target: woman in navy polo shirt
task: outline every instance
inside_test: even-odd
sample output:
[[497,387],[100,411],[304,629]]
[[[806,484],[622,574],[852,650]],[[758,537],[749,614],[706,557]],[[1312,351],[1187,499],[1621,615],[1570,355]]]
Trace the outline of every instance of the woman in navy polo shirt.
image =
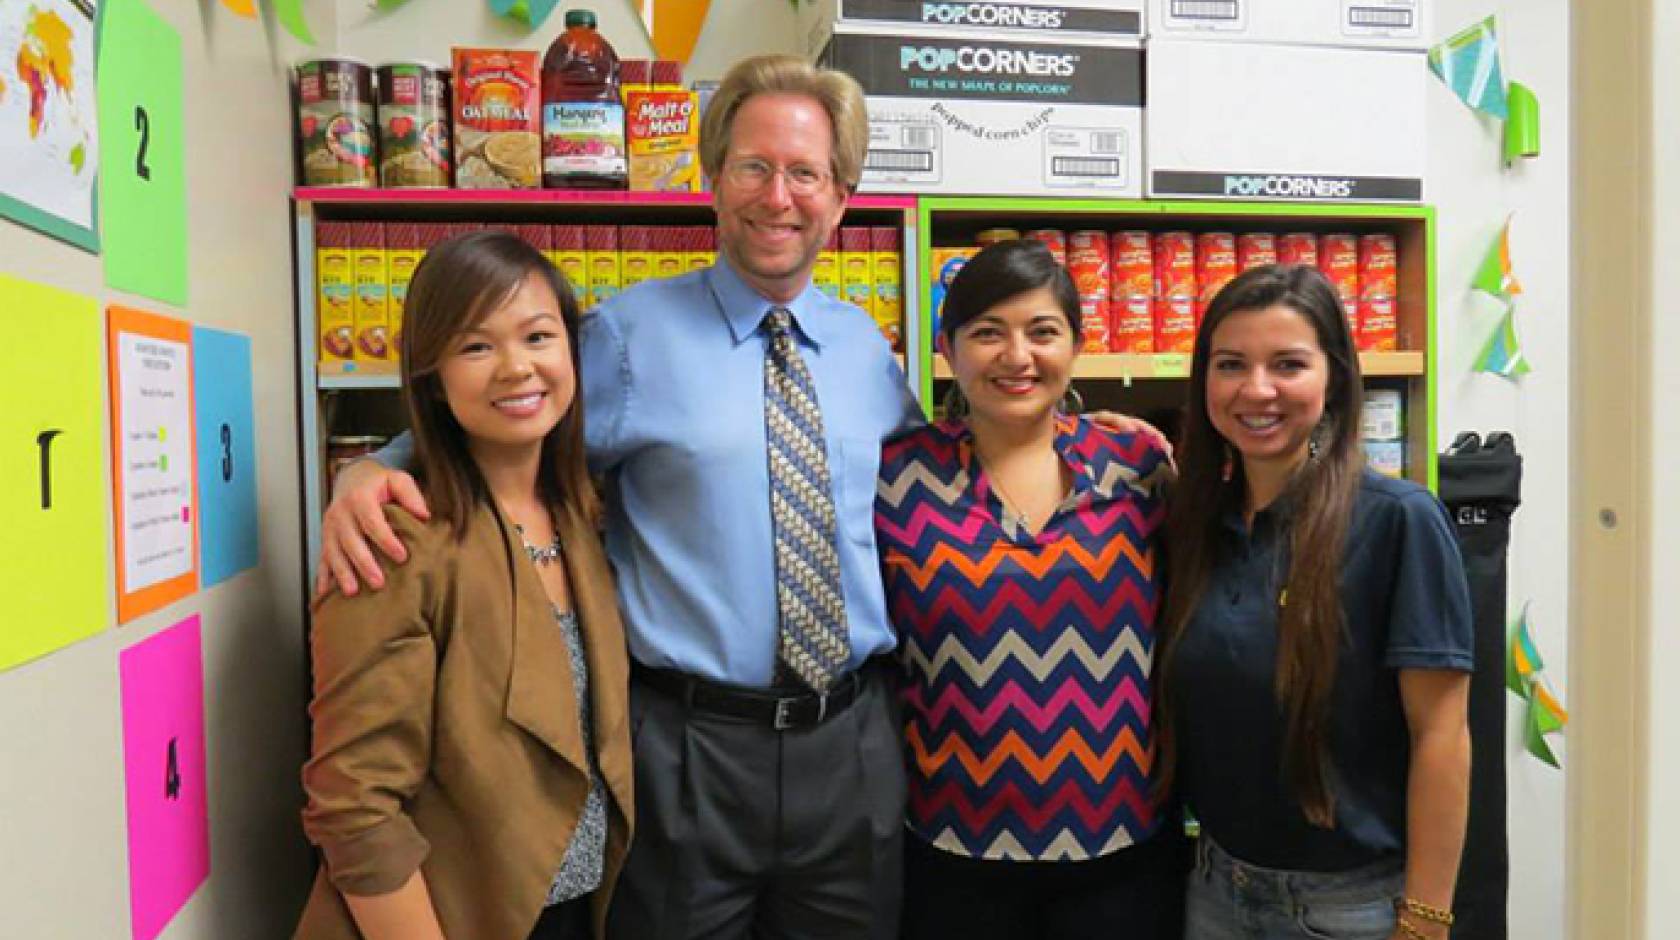
[[1473,633],[1463,569],[1446,510],[1427,490],[1368,471],[1360,444],[1362,389],[1358,360],[1341,305],[1324,277],[1310,267],[1267,266],[1241,274],[1212,301],[1197,334],[1179,472],[1168,515],[1170,566],[1157,691],[1162,770],[1202,823],[1202,836],[1187,896],[1187,936],[1199,940],[1310,938],[1405,940],[1446,937],[1465,825],[1470,751],[1465,716]]
[[956,377],[946,419],[888,442],[881,461],[875,521],[889,612],[901,635],[909,673],[904,696],[908,799],[903,938],[1080,940],[1100,936],[1171,940],[1180,932],[1183,841],[1174,817],[1152,799],[1149,671],[1162,570],[1158,543],[1168,465],[1163,449],[1143,433],[1115,433],[1060,409],[1080,344],[1080,302],[1068,274],[1041,243],[1013,240],[988,247],[965,265],[946,297],[938,342]]

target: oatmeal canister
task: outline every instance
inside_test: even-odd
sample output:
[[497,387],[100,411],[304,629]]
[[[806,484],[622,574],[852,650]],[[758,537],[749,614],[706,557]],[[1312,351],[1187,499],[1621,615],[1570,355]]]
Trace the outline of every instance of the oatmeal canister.
[[389,63],[378,68],[378,113],[381,185],[388,188],[446,188],[450,186],[452,169],[450,127],[449,72],[427,63]]
[[352,59],[335,58],[304,61],[297,66],[299,113],[298,126],[304,186],[377,187],[375,154],[373,70],[366,64]]
[[455,48],[453,52],[453,80],[456,186],[466,189],[536,189],[541,183],[540,59],[537,52],[510,50]]

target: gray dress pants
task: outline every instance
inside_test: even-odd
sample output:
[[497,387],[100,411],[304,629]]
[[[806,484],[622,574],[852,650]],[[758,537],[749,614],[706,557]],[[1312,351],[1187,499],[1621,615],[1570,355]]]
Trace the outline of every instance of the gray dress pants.
[[902,850],[906,785],[900,745],[901,728],[887,670],[871,666],[856,700],[843,712],[814,727],[787,731],[697,710],[632,678],[630,692],[635,764],[635,836],[613,898],[607,935],[614,940],[735,940],[888,940],[897,936],[901,894]]

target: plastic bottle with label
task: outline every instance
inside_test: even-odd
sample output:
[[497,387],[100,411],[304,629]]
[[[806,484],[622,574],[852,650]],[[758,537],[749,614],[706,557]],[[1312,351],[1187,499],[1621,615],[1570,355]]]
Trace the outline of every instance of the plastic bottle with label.
[[543,184],[545,188],[595,189],[625,189],[628,181],[623,107],[620,95],[618,59],[610,44],[597,32],[594,12],[575,8],[565,14],[566,29],[548,48],[542,67],[543,115]]

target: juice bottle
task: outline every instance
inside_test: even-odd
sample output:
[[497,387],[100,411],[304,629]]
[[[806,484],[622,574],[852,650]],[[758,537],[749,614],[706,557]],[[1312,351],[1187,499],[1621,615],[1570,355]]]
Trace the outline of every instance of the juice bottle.
[[627,169],[623,105],[620,97],[618,60],[610,44],[596,31],[596,17],[590,10],[569,10],[565,17],[566,30],[549,47],[542,66],[543,116],[543,185],[547,188],[626,189]]

